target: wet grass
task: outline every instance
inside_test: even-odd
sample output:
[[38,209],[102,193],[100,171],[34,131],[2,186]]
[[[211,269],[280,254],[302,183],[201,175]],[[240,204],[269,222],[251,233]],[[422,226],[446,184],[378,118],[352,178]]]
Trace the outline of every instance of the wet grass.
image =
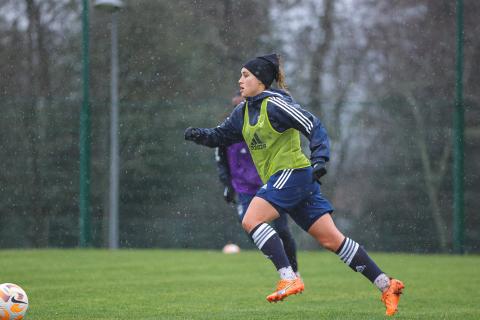
[[[75,319],[262,319],[384,319],[384,311],[379,292],[361,275],[351,271],[335,255],[325,252],[299,252],[300,269],[306,285],[305,294],[288,298],[284,303],[268,304],[264,298],[274,287],[277,277],[272,265],[257,251],[243,251],[237,255],[224,255],[215,251],[165,250],[0,250],[0,282],[12,282],[21,285],[29,295],[30,307],[26,319],[70,320]],[[373,253],[373,257],[385,271],[403,280],[406,286],[399,313],[394,317],[400,319],[480,319],[480,309],[478,302],[480,291],[479,256],[415,255]]]

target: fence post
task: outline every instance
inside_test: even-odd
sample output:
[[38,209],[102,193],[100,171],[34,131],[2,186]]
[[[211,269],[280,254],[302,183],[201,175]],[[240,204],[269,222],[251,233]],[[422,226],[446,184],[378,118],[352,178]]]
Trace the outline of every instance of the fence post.
[[90,127],[90,112],[89,89],[89,20],[88,16],[89,0],[83,0],[82,25],[82,69],[83,100],[80,118],[80,189],[79,198],[80,220],[80,247],[88,247],[91,243],[90,189],[90,142],[91,138]]
[[463,93],[463,47],[464,33],[463,10],[463,0],[456,0],[456,18],[457,22],[456,31],[456,71],[455,94],[454,129],[454,205],[453,237],[454,243],[453,247],[454,252],[460,254],[464,252],[464,116]]

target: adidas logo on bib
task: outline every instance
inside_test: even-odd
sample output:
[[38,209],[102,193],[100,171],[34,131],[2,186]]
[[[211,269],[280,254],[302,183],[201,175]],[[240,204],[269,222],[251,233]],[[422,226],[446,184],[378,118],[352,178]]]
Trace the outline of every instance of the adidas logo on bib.
[[256,133],[255,133],[253,138],[249,146],[250,150],[256,150],[265,149],[266,147],[266,143],[263,142]]

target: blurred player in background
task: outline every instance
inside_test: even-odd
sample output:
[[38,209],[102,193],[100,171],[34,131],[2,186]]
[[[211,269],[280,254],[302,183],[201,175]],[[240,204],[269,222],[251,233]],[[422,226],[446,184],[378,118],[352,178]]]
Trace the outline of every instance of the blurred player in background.
[[[263,184],[258,174],[255,166],[252,160],[248,147],[244,141],[227,146],[216,147],[215,156],[220,181],[225,185],[224,194],[224,198],[227,203],[236,203],[239,220],[241,223],[252,199]],[[288,216],[285,213],[273,221],[273,226],[282,241],[286,254],[294,272],[299,276],[296,249],[296,244],[288,226]],[[242,103],[244,99],[238,91],[232,99],[232,104],[234,107]]]
[[[264,184],[256,194],[247,210],[242,225],[265,256],[271,259],[281,277],[275,291],[266,297],[269,302],[280,301],[290,295],[304,291],[303,282],[295,275],[286,255],[281,239],[275,230],[266,223],[287,212],[297,224],[307,232],[325,248],[335,253],[353,270],[362,274],[372,282],[381,292],[387,315],[394,315],[404,286],[401,281],[391,278],[384,273],[358,243],[342,234],[337,228],[332,218],[333,207],[320,191],[320,178],[327,174],[326,165],[330,158],[328,134],[318,118],[298,105],[286,90],[284,73],[277,55],[272,54],[251,59],[242,67],[239,81],[240,91],[246,101],[238,105],[227,119],[216,128],[186,128],[185,139],[210,147],[227,146],[244,140],[247,144],[258,172]],[[309,138],[311,155],[309,160],[301,150],[299,132]],[[273,79],[277,82],[279,89],[270,89]]]

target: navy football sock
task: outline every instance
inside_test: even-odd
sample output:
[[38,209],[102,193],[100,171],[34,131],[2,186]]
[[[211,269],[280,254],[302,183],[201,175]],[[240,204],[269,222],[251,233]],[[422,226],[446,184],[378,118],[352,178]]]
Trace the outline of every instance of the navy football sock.
[[369,256],[365,250],[357,243],[351,239],[346,237],[341,245],[337,251],[336,254],[340,256],[341,260],[349,266],[353,270],[361,273],[373,283],[377,277],[383,273],[375,263]]
[[282,230],[280,231],[277,229],[278,234],[282,241],[284,248],[285,252],[294,272],[298,272],[298,264],[296,254],[296,244],[289,230]]
[[282,242],[280,238],[276,232],[271,226],[266,223],[261,223],[254,228],[250,233],[250,237],[251,236],[255,244],[263,253],[266,257],[270,259],[278,270],[286,267],[290,267],[290,264],[286,255]]

